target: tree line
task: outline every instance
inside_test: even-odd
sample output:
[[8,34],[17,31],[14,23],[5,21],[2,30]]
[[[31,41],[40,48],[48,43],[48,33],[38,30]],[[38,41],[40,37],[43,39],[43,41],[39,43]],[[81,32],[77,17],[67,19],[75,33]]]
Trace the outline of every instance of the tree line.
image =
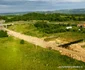
[[23,21],[36,20],[42,20],[55,21],[84,21],[85,19],[85,14],[66,14],[52,13],[47,14],[49,13],[30,13],[22,15],[12,16],[12,18],[8,18],[8,16],[0,16],[0,19],[3,19],[7,21],[5,22],[18,21],[23,20]]
[[[38,30],[41,32],[48,34],[56,33],[69,32],[76,32],[85,33],[85,29],[80,27],[77,27],[77,25],[71,24],[50,24],[46,22],[36,22],[34,25],[37,29]],[[65,28],[69,26],[72,26],[72,29],[66,29],[68,28]]]

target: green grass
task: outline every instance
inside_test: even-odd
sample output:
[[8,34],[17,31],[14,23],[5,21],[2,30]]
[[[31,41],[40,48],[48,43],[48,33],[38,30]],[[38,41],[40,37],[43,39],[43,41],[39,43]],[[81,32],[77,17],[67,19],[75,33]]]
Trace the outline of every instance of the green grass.
[[64,32],[62,33],[57,33],[52,35],[52,36],[56,36],[62,39],[65,39],[67,41],[73,41],[77,40],[82,39],[85,41],[85,34],[84,33],[74,32]]
[[[49,37],[50,39],[51,40],[52,40],[56,37],[58,37],[64,39],[68,41],[72,41],[80,39],[84,39],[85,41],[85,33],[77,32],[70,32],[72,31],[68,32],[56,33],[48,34],[41,32],[32,24],[27,24],[19,25],[21,24],[18,25],[10,26],[9,29],[22,33],[28,35],[39,37],[41,38],[42,37],[47,37],[46,40],[48,39],[49,40]],[[52,37],[54,38],[50,38],[50,37]]]
[[0,70],[77,70],[79,69],[60,69],[57,67],[62,66],[84,66],[82,67],[84,68],[78,70],[81,70],[85,69],[85,63],[83,63],[83,62],[72,59],[66,56],[60,55],[60,53],[56,51],[52,50],[44,49],[38,46],[36,46],[32,44],[25,42],[24,44],[20,44],[20,41],[22,41],[18,39],[13,37],[10,37],[6,38],[0,38]]
[[60,33],[50,34],[49,37],[48,37],[43,40],[47,41],[51,41],[56,39],[59,38],[62,40],[60,41],[64,40],[69,41],[69,42],[77,40],[82,39],[85,41],[85,34],[83,32],[82,34],[78,32],[62,32],[64,33]]
[[45,33],[41,32],[38,30],[37,29],[33,24],[32,24],[26,23],[28,24],[20,24],[12,26],[9,27],[9,29],[22,33],[28,35],[39,37],[42,37],[46,35]]

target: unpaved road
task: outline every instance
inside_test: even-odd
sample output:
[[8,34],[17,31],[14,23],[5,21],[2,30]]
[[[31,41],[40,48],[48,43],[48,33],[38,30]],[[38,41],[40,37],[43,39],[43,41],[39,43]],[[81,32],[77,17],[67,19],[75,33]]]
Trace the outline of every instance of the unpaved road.
[[[83,48],[79,47],[81,48],[79,49],[79,51],[76,51],[63,48],[59,47],[56,46],[58,45],[54,42],[47,42],[42,39],[35,37],[30,36],[18,33],[19,32],[12,31],[5,28],[3,29],[7,31],[9,35],[16,37],[20,39],[22,39],[30,43],[43,47],[43,48],[52,47],[52,49],[59,51],[62,55],[66,55],[75,59],[80,60],[84,62],[85,62],[85,51]],[[80,49],[82,49],[84,50],[81,50]],[[74,46],[76,46],[75,44]],[[83,52],[80,52],[81,51]]]

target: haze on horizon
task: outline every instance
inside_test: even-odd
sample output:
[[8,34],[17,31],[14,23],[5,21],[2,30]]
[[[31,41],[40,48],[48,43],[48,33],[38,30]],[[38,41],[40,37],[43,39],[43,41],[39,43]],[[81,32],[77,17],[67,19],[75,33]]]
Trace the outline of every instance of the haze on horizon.
[[85,8],[85,0],[0,0],[0,13],[4,13],[15,12],[20,12],[33,11],[50,11],[64,9],[79,9],[77,8],[81,9],[79,8]]

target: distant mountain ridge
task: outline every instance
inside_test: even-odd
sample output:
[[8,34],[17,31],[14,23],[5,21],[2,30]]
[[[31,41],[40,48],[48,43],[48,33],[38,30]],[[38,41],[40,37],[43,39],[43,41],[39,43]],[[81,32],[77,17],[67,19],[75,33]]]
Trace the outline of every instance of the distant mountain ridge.
[[0,13],[0,15],[21,15],[29,13],[27,12],[16,12],[12,13]]
[[[85,14],[85,9],[64,9],[64,10],[55,10],[55,11],[34,11],[34,12],[36,12],[36,13],[62,13],[62,14]],[[28,11],[28,12],[0,13],[0,15],[23,15],[23,14],[32,13]],[[33,11],[32,12],[33,12]]]
[[65,10],[57,10],[54,12],[58,13],[71,14],[85,14],[85,9],[67,9]]

